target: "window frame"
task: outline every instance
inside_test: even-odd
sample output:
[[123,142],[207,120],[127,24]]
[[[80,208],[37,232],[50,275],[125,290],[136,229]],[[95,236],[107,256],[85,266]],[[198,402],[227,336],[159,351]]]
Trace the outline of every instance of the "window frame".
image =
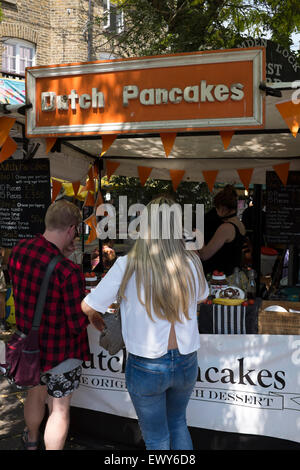
[[[103,0],[103,15],[104,19],[106,16],[106,21],[103,25],[103,29],[112,32],[116,32],[117,34],[121,33],[124,29],[124,18],[123,11],[117,8],[117,6],[112,4],[110,0]],[[115,21],[113,22],[111,21],[112,17],[112,15],[115,15]]]
[[[20,75],[25,77],[25,70],[27,66],[35,66],[36,50],[35,44],[28,41],[17,38],[4,37],[2,40],[3,47],[2,56],[2,72],[4,73]],[[4,60],[5,46],[13,46],[15,49],[15,70],[4,70]],[[26,64],[24,68],[24,73],[20,68],[22,58],[20,52],[21,47],[27,48],[32,50],[32,60],[30,64]],[[6,57],[12,57],[11,55]]]

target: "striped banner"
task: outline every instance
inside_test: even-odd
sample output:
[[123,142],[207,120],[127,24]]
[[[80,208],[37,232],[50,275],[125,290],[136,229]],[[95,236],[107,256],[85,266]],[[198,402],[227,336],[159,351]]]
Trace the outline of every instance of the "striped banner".
[[237,306],[229,306],[213,304],[213,334],[246,334],[246,307],[241,305]]

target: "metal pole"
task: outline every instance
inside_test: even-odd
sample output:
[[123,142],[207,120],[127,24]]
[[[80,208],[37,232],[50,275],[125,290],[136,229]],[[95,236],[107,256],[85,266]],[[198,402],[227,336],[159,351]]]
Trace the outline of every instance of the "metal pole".
[[[98,241],[99,257],[99,262],[95,269],[96,271],[97,272],[102,274],[104,272],[103,257],[103,244],[101,239],[99,237]],[[98,159],[95,164],[98,166],[99,183],[99,187],[98,191],[102,194],[101,187],[101,171],[103,168],[103,160]]]
[[259,295],[260,289],[261,262],[261,257],[262,223],[262,186],[259,184],[254,184],[254,196],[253,200],[254,212],[254,216],[255,224],[253,236],[253,268],[257,275],[256,279],[256,283],[257,295]]
[[93,17],[92,8],[92,0],[89,0],[88,11],[88,21],[87,34],[88,52],[88,61],[91,61],[92,59],[92,15]]

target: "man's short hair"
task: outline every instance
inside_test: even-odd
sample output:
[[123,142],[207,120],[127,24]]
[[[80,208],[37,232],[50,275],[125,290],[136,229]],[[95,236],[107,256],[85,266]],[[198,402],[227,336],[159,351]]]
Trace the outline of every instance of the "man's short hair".
[[45,223],[46,229],[51,230],[64,230],[72,225],[79,225],[82,220],[82,216],[79,208],[74,204],[64,199],[58,201],[51,204],[48,208],[45,217]]

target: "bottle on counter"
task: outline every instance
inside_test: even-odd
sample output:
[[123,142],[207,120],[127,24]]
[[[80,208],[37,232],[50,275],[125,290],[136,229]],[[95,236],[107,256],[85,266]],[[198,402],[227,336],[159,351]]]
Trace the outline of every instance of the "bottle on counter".
[[240,271],[239,267],[235,267],[234,269],[233,278],[233,285],[241,289],[242,289],[242,287],[240,275]]
[[248,280],[247,296],[248,300],[251,299],[255,299],[256,297],[256,280],[255,282],[256,275],[255,271],[252,269],[250,269],[248,273],[248,277],[249,281]]
[[227,288],[228,287],[228,283],[225,274],[216,270],[212,272],[212,277],[210,283],[210,294],[211,296],[215,296],[218,290]]

